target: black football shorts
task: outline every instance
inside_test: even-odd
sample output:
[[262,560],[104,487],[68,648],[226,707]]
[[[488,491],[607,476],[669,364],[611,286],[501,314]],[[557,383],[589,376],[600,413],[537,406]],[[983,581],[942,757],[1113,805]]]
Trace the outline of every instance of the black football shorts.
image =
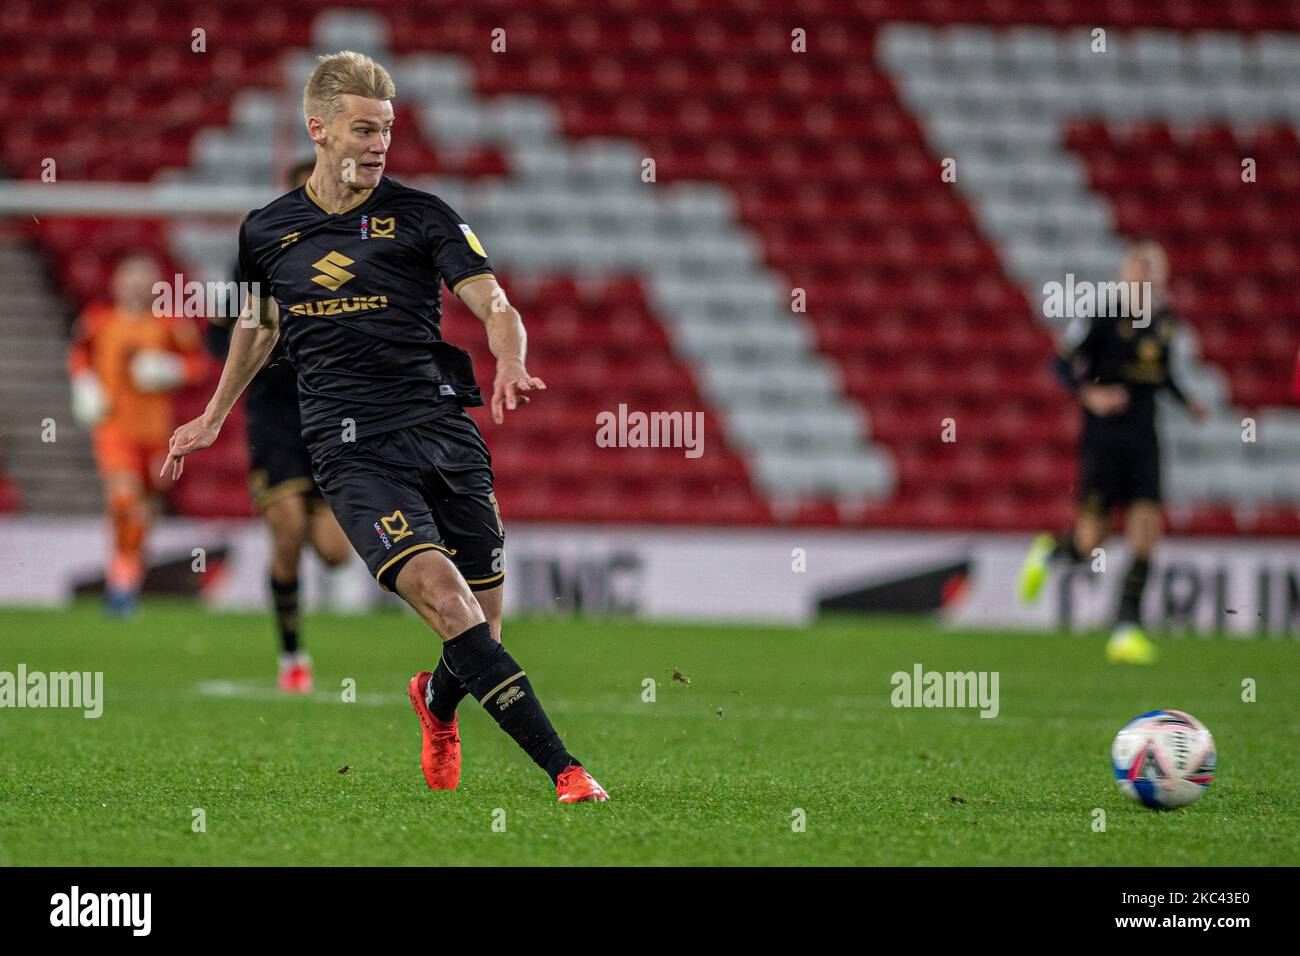
[[255,506],[262,512],[275,501],[292,494],[306,495],[309,506],[325,506],[313,477],[313,468],[311,458],[301,433],[295,398],[291,411],[247,402],[247,436],[250,466],[250,490]]
[[504,580],[504,530],[495,498],[490,453],[473,420],[458,408],[437,419],[333,446],[316,461],[315,480],[348,538],[382,588],[392,591],[399,572],[413,556],[433,548],[448,556],[475,592],[498,587]]
[[1157,436],[1154,430],[1119,427],[1106,423],[1089,422],[1085,426],[1080,442],[1080,503],[1084,510],[1104,515],[1117,506],[1126,506],[1139,501],[1160,502],[1162,497],[1160,455]]
[[247,421],[246,435],[250,462],[250,489],[255,506],[261,512],[274,502],[291,495],[304,495],[309,508],[324,507],[324,501],[314,481],[311,457],[302,435],[296,375],[292,367],[283,361],[259,371],[248,387],[245,402]]

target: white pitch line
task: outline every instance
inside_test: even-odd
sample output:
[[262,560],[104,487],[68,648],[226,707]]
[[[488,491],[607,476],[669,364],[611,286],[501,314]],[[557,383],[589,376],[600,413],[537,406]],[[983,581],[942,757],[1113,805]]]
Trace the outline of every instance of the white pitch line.
[[[281,692],[272,685],[256,680],[233,681],[227,680],[202,681],[194,687],[195,692],[204,696],[234,699],[266,701],[286,701],[307,700],[318,703],[333,704],[344,704],[340,691],[317,690],[310,694],[292,694]],[[354,703],[366,706],[391,706],[408,701],[405,694],[378,692],[374,693],[359,693]]]

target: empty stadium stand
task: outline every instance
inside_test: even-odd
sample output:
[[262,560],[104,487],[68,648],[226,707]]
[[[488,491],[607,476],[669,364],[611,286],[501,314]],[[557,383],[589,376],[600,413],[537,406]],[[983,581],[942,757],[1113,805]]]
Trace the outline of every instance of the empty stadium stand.
[[73,514],[100,510],[102,499],[91,456],[89,436],[72,421],[64,352],[71,318],[67,301],[48,276],[41,256],[15,231],[0,228],[0,280],[6,293],[0,297],[0,448],[0,514],[21,509],[50,514]]
[[[1092,52],[1096,3],[981,0],[623,1],[596,6],[577,0],[323,4],[11,2],[0,11],[0,49],[15,66],[0,82],[0,159],[12,178],[39,179],[42,158],[55,157],[61,181],[271,182],[305,147],[297,101],[312,52],[351,47],[382,55],[398,83],[398,126],[390,173],[443,195],[476,226],[531,331],[530,368],[553,388],[504,429],[486,422],[504,510],[512,519],[1019,529],[1063,526],[1071,511],[1077,412],[1047,371],[1055,329],[1040,316],[1041,283],[1070,270],[1096,279],[1113,271],[1122,234],[1155,234],[1172,250],[1175,302],[1190,324],[1179,370],[1218,413],[1199,429],[1174,410],[1164,417],[1173,523],[1183,531],[1300,533],[1300,422],[1285,393],[1300,335],[1300,303],[1288,279],[1300,257],[1300,169],[1297,164],[1300,3],[1186,1],[1159,13],[1139,4],[1103,3],[1110,58]],[[145,244],[191,275],[225,278],[237,217],[227,220],[52,219],[19,227],[42,249],[75,307],[96,296],[116,251]],[[633,408],[706,412],[706,455],[594,447],[595,415],[624,402]],[[188,514],[247,515],[244,449],[236,419],[213,454],[175,489],[174,506]],[[446,336],[471,350],[486,388],[493,367],[481,333],[454,300],[447,304]],[[1255,158],[1259,177],[1243,194],[1241,158]],[[1240,441],[1244,416],[1259,420],[1259,443]],[[202,389],[181,399],[182,415],[202,407]],[[957,158],[955,183],[939,178],[944,158]],[[205,30],[207,52],[190,51],[193,29]],[[807,53],[791,50],[794,30],[804,30]],[[654,159],[655,182],[643,182],[643,160]],[[950,419],[958,441],[941,440]]]

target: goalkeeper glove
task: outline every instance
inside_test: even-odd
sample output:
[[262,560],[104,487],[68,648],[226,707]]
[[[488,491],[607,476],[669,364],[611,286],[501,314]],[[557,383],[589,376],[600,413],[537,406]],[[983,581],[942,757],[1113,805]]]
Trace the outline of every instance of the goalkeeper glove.
[[184,360],[178,355],[169,351],[147,349],[137,352],[131,359],[130,370],[134,384],[140,391],[149,393],[170,390],[181,384],[184,378]]
[[108,402],[97,377],[93,372],[86,371],[75,376],[72,381],[72,410],[75,420],[84,427],[89,428],[101,421],[108,411]]

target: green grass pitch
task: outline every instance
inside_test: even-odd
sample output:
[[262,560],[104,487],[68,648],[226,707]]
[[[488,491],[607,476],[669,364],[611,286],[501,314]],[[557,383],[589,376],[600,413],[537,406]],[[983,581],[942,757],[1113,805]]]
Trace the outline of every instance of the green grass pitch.
[[[1300,744],[1300,645],[1293,641],[1166,639],[1155,668],[1120,668],[1104,663],[1101,637],[943,632],[934,622],[912,619],[829,620],[807,629],[543,619],[507,620],[506,639],[568,743],[613,795],[608,805],[558,806],[548,781],[475,704],[460,708],[465,764],[459,791],[431,793],[418,770],[419,728],[405,697],[406,681],[436,653],[432,635],[412,616],[391,612],[361,617],[308,616],[303,633],[317,665],[317,692],[312,698],[283,698],[273,690],[274,642],[270,616],[209,613],[184,604],[150,603],[136,622],[109,622],[89,603],[64,612],[0,610],[0,671],[104,671],[106,701],[99,720],[68,710],[0,709],[0,864],[17,865],[698,865],[1000,865],[1276,865],[1300,860],[1300,793],[1294,780]],[[1161,706],[1188,710],[1212,729],[1219,747],[1219,777],[1198,804],[1176,812],[1152,813],[1118,794],[1107,753],[1115,730],[1136,714]],[[920,662],[927,670],[1000,672],[1000,715],[982,720],[974,710],[896,709],[890,705],[891,674]],[[1257,703],[1242,702],[1242,679],[1257,681]],[[341,700],[346,678],[356,681],[356,702]],[[645,679],[657,681],[655,702],[642,701]],[[205,814],[205,833],[192,829],[196,807]],[[1095,808],[1105,811],[1105,832],[1094,831]],[[795,808],[804,810],[806,829],[797,833]]]

